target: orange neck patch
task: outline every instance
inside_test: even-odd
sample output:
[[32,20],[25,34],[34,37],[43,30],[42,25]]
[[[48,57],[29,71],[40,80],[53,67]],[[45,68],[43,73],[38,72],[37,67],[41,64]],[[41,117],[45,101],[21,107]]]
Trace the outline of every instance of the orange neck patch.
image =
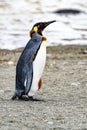
[[47,38],[43,36],[42,39],[42,41],[46,41],[47,39]]

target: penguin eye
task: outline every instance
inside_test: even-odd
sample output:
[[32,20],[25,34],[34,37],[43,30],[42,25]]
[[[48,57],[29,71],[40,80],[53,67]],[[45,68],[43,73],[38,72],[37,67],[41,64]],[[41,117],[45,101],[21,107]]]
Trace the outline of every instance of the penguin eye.
[[40,28],[40,25],[36,26],[39,28]]

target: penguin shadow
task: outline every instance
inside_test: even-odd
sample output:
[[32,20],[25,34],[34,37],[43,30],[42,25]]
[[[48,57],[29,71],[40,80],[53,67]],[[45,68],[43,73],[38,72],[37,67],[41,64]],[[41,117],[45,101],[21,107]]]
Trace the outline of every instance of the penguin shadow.
[[28,101],[35,102],[47,102],[43,99],[40,99],[36,98],[32,100],[30,100]]
[[31,102],[39,102],[37,103],[41,102],[45,103],[46,101],[43,99],[38,99],[36,98],[32,100],[28,99],[30,100],[22,99],[16,99],[16,101],[20,101]]
[[11,100],[13,101],[15,100],[18,101],[25,101],[29,102],[27,101],[32,102],[46,102],[45,99],[42,99],[30,97],[23,96],[19,98],[17,97],[18,98],[13,98],[12,96]]

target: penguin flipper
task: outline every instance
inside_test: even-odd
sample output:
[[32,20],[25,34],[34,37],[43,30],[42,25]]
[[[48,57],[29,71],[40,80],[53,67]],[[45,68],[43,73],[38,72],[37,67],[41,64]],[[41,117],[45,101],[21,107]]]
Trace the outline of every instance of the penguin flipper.
[[27,73],[26,80],[25,93],[25,94],[29,94],[28,93],[30,90],[33,78],[33,62],[29,63],[28,64],[26,67]]
[[[18,78],[20,82],[21,85],[20,88],[20,90],[22,85],[24,87],[22,87],[24,91],[23,92],[20,96],[20,100],[23,94],[24,95],[28,95],[29,90],[30,90],[33,77],[33,61],[31,60],[32,61],[24,65],[21,71],[21,76],[19,77],[18,75]],[[15,82],[18,83],[19,83],[19,82]]]

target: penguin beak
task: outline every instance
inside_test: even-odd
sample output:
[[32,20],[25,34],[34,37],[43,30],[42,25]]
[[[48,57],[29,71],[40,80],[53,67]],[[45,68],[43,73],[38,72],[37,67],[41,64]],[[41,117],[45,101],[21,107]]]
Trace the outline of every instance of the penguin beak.
[[49,25],[52,23],[56,22],[56,20],[52,20],[54,21],[44,22],[43,25],[43,30]]

